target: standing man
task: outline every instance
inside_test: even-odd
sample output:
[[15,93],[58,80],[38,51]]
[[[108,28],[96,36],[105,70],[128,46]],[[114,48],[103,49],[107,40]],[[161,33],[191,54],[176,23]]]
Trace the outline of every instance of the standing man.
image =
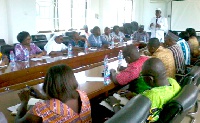
[[161,16],[161,9],[159,8],[157,8],[155,12],[156,17],[154,17],[151,19],[151,23],[149,28],[151,31],[151,38],[158,38],[161,43],[165,42],[164,41],[164,31],[165,33],[168,29],[168,25],[167,20],[166,18]]

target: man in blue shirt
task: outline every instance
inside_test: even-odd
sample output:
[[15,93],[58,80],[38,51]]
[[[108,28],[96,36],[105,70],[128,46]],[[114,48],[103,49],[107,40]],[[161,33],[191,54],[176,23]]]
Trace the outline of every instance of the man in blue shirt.
[[72,39],[67,43],[69,43],[74,47],[84,47],[85,41],[87,41],[87,39],[83,37],[79,36],[79,34],[78,33],[74,31],[73,33],[72,31]]
[[109,44],[109,42],[104,39],[101,35],[100,28],[97,26],[96,25],[93,29],[93,33],[89,36],[88,41],[91,47],[98,47],[99,48],[103,46],[101,45],[108,46]]

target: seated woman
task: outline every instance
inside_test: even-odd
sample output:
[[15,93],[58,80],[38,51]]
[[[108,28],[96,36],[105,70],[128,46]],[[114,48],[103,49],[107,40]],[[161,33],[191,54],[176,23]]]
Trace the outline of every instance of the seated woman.
[[15,50],[16,60],[23,60],[21,61],[25,60],[25,50],[28,49],[29,53],[29,58],[36,58],[34,57],[38,58],[41,57],[46,54],[44,51],[43,51],[37,46],[33,43],[31,43],[31,38],[29,33],[25,31],[22,31],[24,32],[20,32],[17,36],[17,40],[21,43],[17,44],[16,43]]
[[[44,80],[43,89],[44,93],[45,91],[46,96],[42,95],[39,91],[33,88],[30,89],[30,91],[25,91],[23,90],[18,94],[21,101],[21,105],[18,110],[15,120],[16,123],[28,122],[32,122],[36,123],[40,122],[49,123],[49,122],[70,123],[80,122],[87,123],[91,122],[91,109],[89,100],[85,92],[78,90],[78,84],[71,68],[65,65],[58,65],[51,67],[48,71]],[[35,104],[32,109],[27,112],[27,102],[28,104],[30,94],[35,97],[38,98],[46,100],[43,102],[39,102]]]
[[79,36],[79,34],[78,33],[74,31],[73,33],[72,31],[72,39],[67,43],[71,43],[73,47],[82,47],[83,48],[85,44],[85,41],[87,41],[87,39],[83,37]]
[[54,34],[54,35],[48,42],[44,47],[45,51],[47,51],[47,54],[50,55],[63,55],[61,54],[68,52],[66,51],[67,47],[66,45],[62,43],[63,41],[63,36],[59,34]]

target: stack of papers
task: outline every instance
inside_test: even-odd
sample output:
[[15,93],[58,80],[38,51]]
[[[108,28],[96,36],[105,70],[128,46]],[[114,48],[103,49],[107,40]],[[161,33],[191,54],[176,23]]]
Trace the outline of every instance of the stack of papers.
[[37,61],[49,58],[52,58],[49,56],[43,56],[40,58],[33,58],[30,60],[34,61]]
[[[17,113],[17,111],[19,107],[21,104],[17,104],[13,106],[7,108],[10,112],[11,110],[11,113],[12,115],[16,115]],[[30,98],[29,102],[28,103],[28,107],[31,106],[35,105],[37,102],[43,102],[43,100],[34,98]]]

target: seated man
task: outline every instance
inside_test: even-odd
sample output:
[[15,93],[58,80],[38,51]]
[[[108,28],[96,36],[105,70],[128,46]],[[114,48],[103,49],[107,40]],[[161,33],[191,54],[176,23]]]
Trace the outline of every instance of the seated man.
[[105,34],[102,34],[103,37],[106,41],[111,42],[112,41],[112,37],[110,32],[111,32],[110,28],[106,27],[105,26],[104,33]]
[[167,48],[172,51],[174,57],[176,69],[176,73],[179,74],[185,74],[185,62],[183,52],[181,48],[176,42],[177,41],[179,37],[175,35],[169,31],[167,35],[165,37],[165,41],[164,43]]
[[149,41],[148,45],[147,46],[149,53],[150,51],[151,56],[155,58],[159,58],[164,64],[166,69],[167,75],[167,77],[175,78],[175,71],[176,71],[175,67],[175,63],[174,59],[173,54],[170,50],[165,48],[161,46],[159,40],[156,38],[151,38]]
[[47,52],[48,55],[61,55],[66,52],[68,51],[66,51],[67,47],[67,46],[61,42],[63,42],[63,36],[58,34],[55,34],[48,42],[44,47],[44,48]]
[[[141,94],[149,98],[152,103],[151,107],[150,114],[147,120],[149,122],[153,122],[157,120],[158,120],[160,111],[161,111],[164,104],[165,104],[171,99],[179,92],[181,88],[177,82],[177,81],[171,78],[168,78],[166,74],[166,70],[164,65],[160,59],[156,58],[151,58],[146,61],[145,62],[142,68],[142,76],[147,85],[148,85],[152,88],[150,90],[146,90]],[[116,112],[120,110],[120,105],[118,100],[112,96],[110,96],[107,101],[113,108],[114,112]]]
[[123,55],[125,59],[128,64],[128,67],[126,68],[119,68],[120,73],[118,75],[114,69],[112,69],[110,70],[111,74],[110,75],[111,80],[116,84],[125,85],[132,81],[133,80],[139,77],[140,71],[141,73],[143,63],[149,58],[145,56],[140,56],[140,55],[137,48],[133,45],[130,45],[126,46],[123,50]]
[[145,31],[144,30],[144,25],[140,25],[138,31],[135,31],[133,34],[133,40],[140,41],[148,42],[149,40],[149,36],[147,32]]
[[97,26],[95,26],[92,31],[93,33],[89,36],[88,41],[91,47],[98,47],[99,48],[103,46],[108,46],[109,44],[109,42],[104,39],[101,35],[100,28]]
[[189,34],[185,31],[184,31],[180,33],[179,36],[179,41],[178,39],[177,43],[182,49],[184,56],[185,61],[185,65],[190,65],[191,57],[191,53],[189,45],[187,41],[189,40]]
[[120,27],[118,26],[114,26],[113,29],[113,33],[112,31],[111,36],[115,38],[115,42],[118,41],[119,42],[121,40],[125,40],[123,41],[127,40],[125,38],[124,32],[123,34],[120,30]]
[[67,43],[71,43],[73,47],[84,47],[85,43],[86,40],[87,42],[87,39],[83,37],[79,36],[79,34],[78,33],[74,31],[73,33],[72,31],[72,39]]

